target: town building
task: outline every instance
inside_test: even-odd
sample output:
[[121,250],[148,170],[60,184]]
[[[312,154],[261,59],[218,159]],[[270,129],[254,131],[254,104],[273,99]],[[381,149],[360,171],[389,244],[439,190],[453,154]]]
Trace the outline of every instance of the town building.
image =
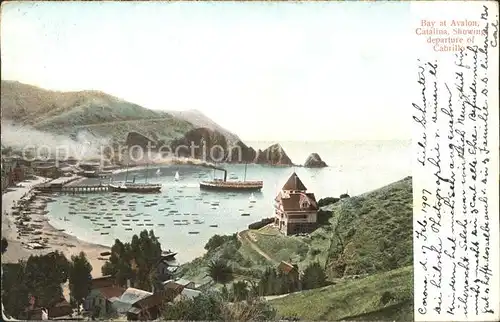
[[114,308],[118,314],[127,314],[130,309],[132,309],[133,305],[138,302],[153,295],[153,293],[144,290],[128,287],[123,294],[119,297],[111,299]]
[[280,231],[286,235],[311,232],[316,228],[317,220],[318,208],[314,193],[307,192],[307,189],[295,172],[294,172],[287,181],[275,199],[275,220],[274,222]]
[[159,293],[155,293],[150,296],[143,298],[136,302],[132,304],[132,306],[127,312],[127,320],[149,320],[147,321],[156,320],[160,316],[163,303],[164,299],[164,294]]
[[33,307],[27,307],[25,311],[26,319],[29,320],[43,320],[44,310],[47,315],[47,319],[52,319],[64,317],[70,317],[73,313],[73,309],[69,303],[63,298],[47,308],[44,308],[32,306]]
[[31,167],[31,162],[26,161],[19,157],[2,157],[1,162],[1,187],[3,191],[9,187],[12,186],[29,178],[34,174]]
[[101,277],[92,279],[91,290],[85,301],[84,306],[85,310],[93,313],[97,316],[107,316],[112,314],[116,312],[116,311],[112,305],[112,300],[118,298],[125,292],[125,288],[120,287],[115,284],[115,279],[111,276],[105,276]]

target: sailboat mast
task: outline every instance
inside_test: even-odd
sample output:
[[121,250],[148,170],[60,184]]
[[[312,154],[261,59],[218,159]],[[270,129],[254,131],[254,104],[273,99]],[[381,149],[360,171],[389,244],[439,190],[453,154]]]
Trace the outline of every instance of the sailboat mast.
[[247,167],[247,163],[245,163],[245,170],[244,177],[244,181],[246,181]]

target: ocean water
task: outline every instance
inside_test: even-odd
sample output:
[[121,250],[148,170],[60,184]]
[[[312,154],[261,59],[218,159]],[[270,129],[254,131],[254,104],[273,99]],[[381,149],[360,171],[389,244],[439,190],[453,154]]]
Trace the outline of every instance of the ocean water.
[[[198,166],[176,165],[129,171],[128,178],[136,177],[136,182],[145,182],[146,175],[149,182],[162,183],[162,193],[151,195],[108,193],[69,195],[62,195],[48,205],[50,223],[55,227],[61,229],[86,241],[112,246],[115,239],[129,241],[133,235],[145,229],[154,231],[159,238],[163,248],[179,252],[178,262],[190,261],[204,252],[203,246],[213,234],[229,234],[246,229],[250,223],[273,216],[273,202],[276,194],[291,174],[295,171],[309,190],[315,193],[318,200],[323,197],[345,194],[356,195],[373,190],[411,175],[411,146],[409,141],[393,141],[375,142],[362,142],[308,143],[285,142],[281,144],[294,163],[303,163],[311,152],[317,152],[330,167],[319,169],[309,169],[301,167],[274,167],[248,164],[246,180],[264,180],[264,187],[260,193],[247,193],[209,192],[200,190],[199,181],[213,178],[214,174],[220,179],[222,173]],[[228,177],[243,179],[245,165],[227,165]],[[124,181],[126,173],[119,173],[112,178],[116,181]],[[258,148],[264,148],[271,144],[259,142],[251,145]],[[179,181],[173,180],[177,170],[181,176]]]

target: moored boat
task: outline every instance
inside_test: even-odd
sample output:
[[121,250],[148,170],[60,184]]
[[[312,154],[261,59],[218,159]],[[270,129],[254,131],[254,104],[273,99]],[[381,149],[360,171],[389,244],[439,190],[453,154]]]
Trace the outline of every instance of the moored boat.
[[246,181],[246,166],[245,164],[245,179],[242,181],[227,181],[227,171],[222,168],[214,168],[214,170],[219,170],[224,172],[224,176],[223,179],[215,179],[211,181],[200,181],[200,189],[212,190],[227,191],[260,191],[263,187],[263,181]]

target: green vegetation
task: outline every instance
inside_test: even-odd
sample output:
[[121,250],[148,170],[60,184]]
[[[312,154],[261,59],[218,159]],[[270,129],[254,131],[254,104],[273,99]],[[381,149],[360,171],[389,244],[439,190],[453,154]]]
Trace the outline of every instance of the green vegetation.
[[[297,264],[302,270],[314,261],[326,268],[327,277],[336,278],[345,276],[367,274],[386,271],[410,265],[413,261],[412,246],[412,207],[413,199],[411,178],[409,177],[377,190],[356,197],[344,198],[321,209],[318,214],[318,221],[320,227],[307,236],[285,236],[279,233],[274,228],[266,227],[262,229],[250,231],[254,240],[261,250],[268,254],[276,261],[290,261]],[[328,203],[328,198],[324,198],[322,203]]]
[[340,280],[338,284],[292,294],[270,301],[271,305],[277,309],[279,316],[284,317],[292,316],[307,320],[349,320],[354,319],[369,320],[373,318],[387,320],[400,320],[413,321],[413,266],[403,268],[386,272],[355,280],[350,279]]
[[80,308],[80,304],[82,304],[90,292],[92,283],[91,275],[92,267],[88,261],[84,252],[81,252],[79,255],[71,257],[71,261],[69,271],[69,287],[72,301]]
[[98,91],[62,92],[49,91],[33,86],[11,81],[1,81],[2,93],[1,98],[3,119],[12,120],[19,124],[27,125],[41,131],[72,137],[83,130],[97,137],[110,138],[116,142],[124,142],[128,133],[134,131],[159,140],[169,141],[182,135],[194,128],[193,124],[166,112],[150,110],[136,104],[131,103]]
[[317,203],[318,207],[323,207],[328,205],[337,203],[340,199],[341,198],[331,197],[327,197],[320,199]]
[[372,192],[356,197],[345,199],[341,202],[332,206],[333,218],[332,217],[333,231],[326,264],[327,274],[331,277],[336,277],[383,272],[413,264],[412,241],[412,203],[413,203],[411,178],[407,178]]
[[326,275],[323,269],[318,262],[314,262],[307,267],[304,271],[301,280],[301,288],[304,290],[312,289],[321,287],[326,285],[327,283]]
[[11,316],[17,318],[29,318],[25,315],[25,308],[29,306],[29,296],[35,296],[35,307],[49,307],[60,301],[63,296],[63,292],[61,284],[66,282],[68,278],[70,268],[70,264],[63,254],[57,251],[41,256],[30,256],[27,261],[21,261],[16,264],[2,264],[3,273],[2,278],[2,299],[6,312]]
[[218,259],[220,260],[215,260],[210,262],[207,269],[209,275],[215,283],[218,283],[225,284],[231,280],[232,280],[232,271],[231,267],[229,267],[226,261],[222,259]]
[[186,299],[176,302],[167,304],[163,312],[163,320],[194,320],[217,321],[262,321],[274,319],[276,312],[268,303],[258,298],[248,298],[248,300],[241,302],[231,303],[224,293],[218,292],[208,292],[192,299]]
[[129,278],[134,287],[150,291],[155,286],[157,286],[156,265],[161,257],[161,245],[151,229],[149,233],[145,230],[138,235],[134,235],[131,242],[123,243],[117,238],[111,249],[111,254],[109,260],[102,266],[102,275],[111,275],[115,277],[118,285],[125,286]]
[[260,220],[260,221],[249,224],[248,228],[251,229],[259,229],[264,227],[265,226],[274,222],[274,218],[264,218]]
[[[178,275],[198,283],[203,283],[208,276],[213,281],[223,282],[210,273],[210,268],[216,263],[226,266],[232,280],[254,280],[259,279],[264,270],[271,264],[244,243],[240,242],[236,234],[226,236],[214,235],[205,246],[207,252],[201,257],[197,258],[189,263],[181,265],[178,271]],[[227,278],[221,280],[227,282]]]

